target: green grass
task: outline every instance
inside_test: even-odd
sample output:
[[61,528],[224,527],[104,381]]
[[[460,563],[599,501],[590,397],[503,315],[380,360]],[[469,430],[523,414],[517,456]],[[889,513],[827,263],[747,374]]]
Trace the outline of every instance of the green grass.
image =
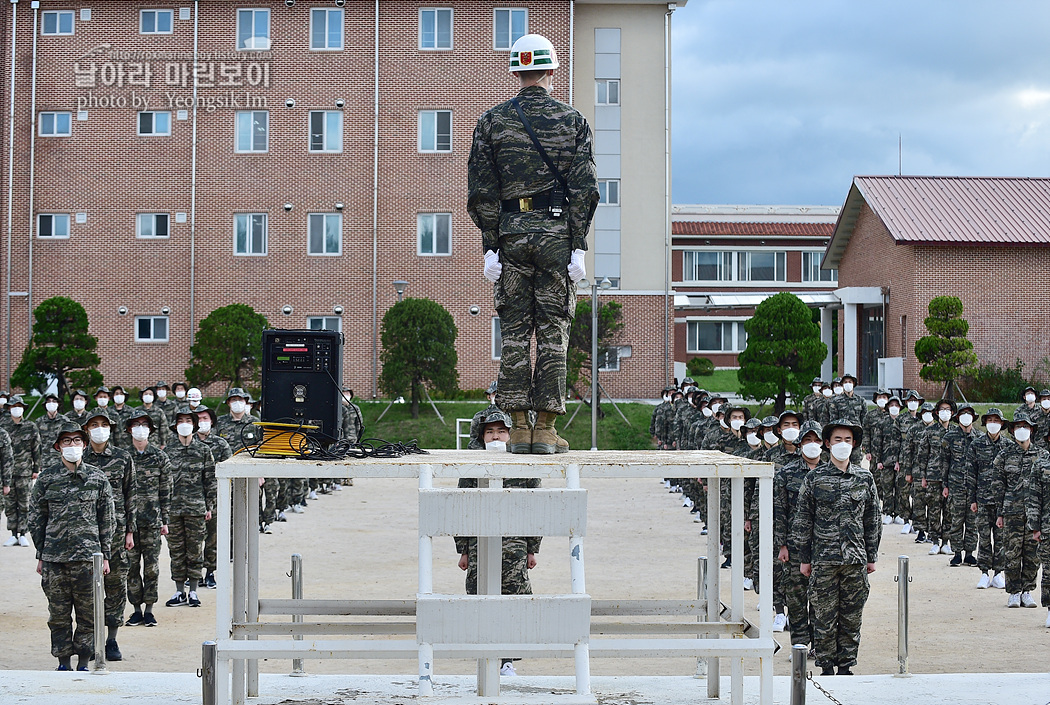
[[736,369],[728,369],[724,370],[715,370],[712,375],[707,376],[693,377],[699,387],[712,392],[729,393],[738,393],[740,386]]

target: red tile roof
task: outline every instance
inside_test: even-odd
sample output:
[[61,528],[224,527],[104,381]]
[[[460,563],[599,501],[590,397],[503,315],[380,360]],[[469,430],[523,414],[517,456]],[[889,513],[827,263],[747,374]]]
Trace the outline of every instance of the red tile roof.
[[674,220],[672,224],[672,235],[720,236],[739,236],[748,235],[773,237],[778,236],[805,236],[829,238],[834,232],[834,223],[765,223],[692,221]]

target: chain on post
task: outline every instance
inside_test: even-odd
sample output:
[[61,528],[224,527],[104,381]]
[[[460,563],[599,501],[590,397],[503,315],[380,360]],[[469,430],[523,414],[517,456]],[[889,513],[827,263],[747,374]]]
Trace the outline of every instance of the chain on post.
[[807,680],[813,684],[815,688],[836,705],[843,705],[843,703],[836,698],[818,682],[813,677],[812,671],[808,671],[806,675]]

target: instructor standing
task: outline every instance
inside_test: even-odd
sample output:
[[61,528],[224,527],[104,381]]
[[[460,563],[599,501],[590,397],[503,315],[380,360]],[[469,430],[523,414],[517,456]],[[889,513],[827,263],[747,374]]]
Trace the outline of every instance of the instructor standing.
[[[511,415],[510,452],[548,454],[568,451],[568,444],[556,434],[554,417],[564,414],[566,363],[569,329],[576,305],[575,284],[585,276],[586,237],[599,198],[590,127],[579,111],[550,97],[554,70],[560,66],[552,43],[540,35],[528,34],[515,41],[510,53],[510,72],[516,74],[521,86],[517,97],[485,112],[477,121],[468,166],[468,212],[482,232],[486,279],[495,283],[495,307],[501,318],[502,350],[496,405]],[[535,334],[537,355],[533,372],[530,341]],[[529,428],[528,410],[538,412],[534,430]]]

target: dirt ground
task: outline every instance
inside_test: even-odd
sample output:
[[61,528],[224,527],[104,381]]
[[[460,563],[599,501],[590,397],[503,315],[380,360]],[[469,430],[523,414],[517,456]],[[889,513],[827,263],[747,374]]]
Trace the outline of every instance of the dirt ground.
[[[947,566],[948,556],[927,556],[928,545],[918,545],[893,525],[885,527],[877,571],[871,576],[872,592],[865,610],[858,674],[897,673],[897,555],[911,555],[910,668],[915,673],[987,672],[1044,672],[1050,647],[1050,630],[1043,627],[1046,609],[1007,609],[1003,590],[976,590],[977,569]],[[303,554],[305,597],[413,599],[417,586],[416,481],[372,478],[309,503],[308,510],[274,526],[274,534],[260,537],[263,567],[260,592],[263,597],[290,597],[290,555]],[[678,495],[669,494],[662,484],[650,479],[585,480],[589,510],[585,550],[587,590],[593,598],[696,598],[697,557],[706,543]],[[46,601],[41,591],[32,548],[0,548],[0,569],[6,585],[0,605],[0,631],[9,647],[0,651],[0,669],[50,669],[56,666],[49,649]],[[192,672],[200,666],[200,643],[214,637],[215,591],[201,590],[202,608],[156,608],[157,628],[122,628],[118,639],[125,658],[110,669],[123,671]],[[532,580],[536,593],[569,592],[568,547],[565,539],[545,539]],[[591,670],[594,675],[684,675],[693,673],[696,663],[690,659],[648,661],[592,659]],[[316,673],[413,673],[415,661],[366,661],[308,661],[306,670]],[[463,580],[451,539],[435,541],[435,592],[462,592]],[[551,659],[522,661],[517,668],[521,675],[571,675],[572,661]],[[473,661],[438,661],[436,673],[473,674]],[[162,554],[160,602],[172,594],[165,550]],[[789,675],[790,649],[784,648],[775,661],[776,675]],[[292,665],[287,660],[262,663],[263,672],[288,673]],[[757,621],[757,596],[747,592],[748,616]],[[728,600],[728,571],[723,571],[723,600]],[[787,648],[787,634],[778,640]]]

